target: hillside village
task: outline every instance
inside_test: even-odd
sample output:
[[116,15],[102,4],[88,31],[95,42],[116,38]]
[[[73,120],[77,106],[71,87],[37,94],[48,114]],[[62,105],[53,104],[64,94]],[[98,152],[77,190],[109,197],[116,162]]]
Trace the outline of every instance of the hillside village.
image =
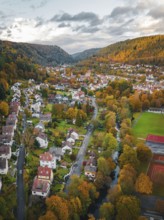
[[[34,210],[32,206],[39,202],[43,203],[44,199],[63,191],[69,186],[67,182],[72,176],[80,171],[79,176],[89,183],[95,184],[96,189],[100,190],[102,186],[109,187],[119,162],[121,171],[125,168],[121,163],[120,159],[114,157],[115,153],[123,154],[124,150],[120,151],[120,139],[125,145],[134,146],[135,142],[131,132],[132,123],[135,122],[135,112],[154,112],[154,114],[163,114],[164,97],[162,93],[164,89],[164,71],[162,67],[147,65],[133,65],[125,64],[115,63],[107,65],[108,73],[96,73],[96,70],[89,69],[82,74],[76,74],[77,70],[70,66],[46,67],[46,71],[48,76],[44,82],[38,82],[33,79],[15,82],[10,88],[9,109],[9,113],[2,119],[0,139],[0,189],[3,194],[5,189],[12,187],[16,192],[17,183],[17,176],[23,172],[24,178],[25,189],[28,196],[28,209]],[[146,138],[142,138],[145,144],[153,154],[151,158],[149,168],[147,173],[152,182],[158,179],[160,183],[163,178],[151,173],[159,170],[163,173],[164,135],[148,134]],[[25,158],[23,169],[19,170],[17,166],[19,160],[22,144],[25,149]],[[110,172],[104,174],[99,165],[102,159],[102,164],[110,164]],[[133,115],[129,115],[128,104],[128,99],[133,110]],[[156,210],[153,215],[157,215],[158,219],[162,219],[161,212]],[[85,146],[86,149],[81,162],[79,156]],[[151,213],[147,212],[145,216],[151,219]],[[97,107],[98,115],[93,119]],[[100,63],[100,67],[103,68],[104,63]],[[91,138],[87,145],[87,138]],[[95,109],[94,100],[97,102]],[[115,177],[119,175],[119,170]],[[116,179],[116,183],[121,181]],[[116,101],[120,95],[119,101]],[[105,155],[111,155],[107,158]],[[9,179],[7,181],[4,176]]]

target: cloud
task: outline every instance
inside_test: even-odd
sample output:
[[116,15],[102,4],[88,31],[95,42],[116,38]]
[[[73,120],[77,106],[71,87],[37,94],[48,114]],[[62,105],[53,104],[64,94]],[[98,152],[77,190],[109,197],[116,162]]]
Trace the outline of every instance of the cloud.
[[155,19],[159,19],[160,18],[164,19],[164,5],[162,6],[161,6],[154,8],[149,11],[148,15],[153,17]]
[[83,12],[73,15],[71,15],[67,13],[64,13],[56,15],[52,18],[51,17],[50,21],[57,22],[87,22],[94,26],[101,24],[102,21],[99,19],[98,15],[94,14],[96,13],[88,12]]
[[[35,5],[34,4],[30,6],[32,9],[36,9],[44,7],[48,2],[48,0],[42,0],[39,4]],[[28,0],[24,0],[22,1],[26,1]]]
[[131,7],[123,6],[125,7],[118,7],[114,8],[110,15],[110,17],[114,18],[120,16],[118,17],[122,16],[121,17],[125,15],[126,16],[128,16],[130,13],[130,15],[134,15],[138,13],[137,12],[135,8]]

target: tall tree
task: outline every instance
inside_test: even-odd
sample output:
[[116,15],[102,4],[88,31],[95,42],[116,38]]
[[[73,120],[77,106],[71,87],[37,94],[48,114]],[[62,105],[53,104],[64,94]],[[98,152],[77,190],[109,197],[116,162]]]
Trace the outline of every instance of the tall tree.
[[151,194],[152,192],[153,184],[149,177],[145,174],[143,173],[141,173],[137,179],[136,181],[135,188],[137,192],[147,194]]
[[116,205],[116,212],[117,212],[116,216],[116,220],[130,220],[134,219],[132,220],[137,220],[139,216],[140,212],[140,208],[139,201],[136,197],[132,196],[121,196],[117,202]]
[[150,148],[143,144],[139,144],[137,147],[136,151],[137,153],[137,158],[142,162],[146,162],[150,160],[152,156],[152,152],[151,152]]
[[112,220],[114,216],[114,206],[111,204],[113,203],[107,202],[105,203],[104,203],[101,205],[99,210],[100,216],[101,219]]

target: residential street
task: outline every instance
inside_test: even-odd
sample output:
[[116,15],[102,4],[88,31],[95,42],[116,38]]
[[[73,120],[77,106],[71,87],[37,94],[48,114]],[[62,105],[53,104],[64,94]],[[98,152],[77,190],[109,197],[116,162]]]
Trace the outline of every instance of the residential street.
[[[77,155],[75,163],[72,165],[71,170],[69,174],[66,179],[65,190],[67,193],[67,188],[69,185],[71,181],[71,178],[69,178],[73,175],[77,175],[80,176],[84,158],[85,156],[89,141],[91,135],[93,130],[93,126],[94,125],[90,124],[87,132],[84,139],[79,151]],[[96,119],[98,112],[97,104],[96,103],[95,98],[92,98],[92,104],[94,107],[94,113],[92,119],[92,120]]]
[[[24,220],[25,218],[25,194],[24,190],[23,175],[23,170],[25,158],[25,148],[23,144],[21,144],[19,148],[19,153],[17,165],[17,219],[20,220]],[[23,118],[22,124],[23,128],[23,132],[25,131],[26,127],[26,118],[24,113]]]

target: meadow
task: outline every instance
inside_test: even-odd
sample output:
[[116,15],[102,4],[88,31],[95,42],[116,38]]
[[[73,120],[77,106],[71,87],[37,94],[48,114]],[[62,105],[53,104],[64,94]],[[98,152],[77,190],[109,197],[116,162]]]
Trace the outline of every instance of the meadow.
[[160,136],[164,135],[164,114],[159,114],[147,112],[142,112],[144,113],[134,115],[135,119],[134,123],[133,121],[133,126],[132,130],[135,137],[140,138],[141,138],[145,139],[147,136],[149,134],[162,135]]

